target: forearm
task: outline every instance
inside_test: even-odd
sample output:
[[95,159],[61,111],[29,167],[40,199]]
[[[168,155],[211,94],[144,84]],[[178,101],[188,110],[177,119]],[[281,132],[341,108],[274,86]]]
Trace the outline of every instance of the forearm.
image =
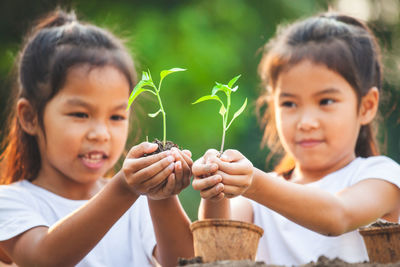
[[178,196],[175,195],[169,198],[161,200],[154,200],[148,199],[149,206],[156,238],[157,242],[155,253],[156,258],[162,266],[176,266],[178,257],[189,258],[194,257],[193,241],[192,234],[190,230],[190,219],[188,218],[179,201]]
[[228,198],[224,198],[218,201],[214,201],[207,199],[202,199],[200,204],[199,211],[198,215],[199,219],[213,218],[230,219],[231,217],[230,201]]
[[124,182],[119,173],[95,196],[84,206],[72,214],[58,222],[57,224],[49,228],[47,232],[37,241],[35,253],[37,261],[43,265],[62,266],[74,265],[87,255],[90,251],[103,237],[114,224],[129,208],[134,203],[138,196],[134,195],[129,189],[122,184]]
[[336,195],[314,188],[289,182],[280,178],[272,177],[266,173],[254,168],[254,178],[251,187],[245,192],[244,196],[253,200],[277,212],[291,220],[311,230],[327,235],[338,235],[350,230],[346,218],[346,211],[340,200]]

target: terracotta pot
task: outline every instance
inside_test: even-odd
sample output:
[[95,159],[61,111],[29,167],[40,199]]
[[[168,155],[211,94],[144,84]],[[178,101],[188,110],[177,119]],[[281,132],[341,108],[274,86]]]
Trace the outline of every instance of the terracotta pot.
[[257,251],[259,240],[263,234],[263,229],[251,223],[224,219],[206,219],[193,222],[190,227],[193,234],[195,257],[201,256],[204,262],[211,262],[225,260],[243,260],[248,259],[254,261]]
[[377,263],[394,263],[400,261],[400,225],[392,225],[388,226],[375,227],[373,226],[364,227],[359,229],[359,233],[363,236],[364,242],[366,246],[370,262]]

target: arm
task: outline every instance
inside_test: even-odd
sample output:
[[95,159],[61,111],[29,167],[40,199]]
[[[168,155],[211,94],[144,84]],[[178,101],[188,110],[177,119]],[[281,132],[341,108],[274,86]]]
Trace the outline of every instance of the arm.
[[71,266],[77,264],[102,238],[117,220],[126,212],[139,196],[165,180],[174,169],[170,169],[171,159],[167,157],[167,153],[141,158],[142,153],[150,153],[156,149],[144,143],[133,148],[128,155],[129,159],[125,160],[123,169],[95,196],[84,206],[50,228],[41,226],[33,228],[15,237],[0,243],[0,248],[5,250],[19,266],[30,266],[34,265],[45,266]]
[[391,213],[399,208],[400,192],[396,186],[388,182],[376,179],[370,179],[364,180],[336,194],[331,194],[319,189],[297,184],[273,177],[255,168],[253,182],[249,188],[243,195],[256,201],[281,214],[291,220],[307,228],[325,235],[339,235],[354,230],[375,220]]
[[[204,156],[196,161],[193,166],[194,181],[192,185],[195,190],[199,190],[202,198],[199,209],[199,219],[212,218],[225,218],[251,222],[253,221],[253,214],[251,204],[246,200],[242,198],[235,198],[231,200],[230,198],[241,194],[247,187],[250,182],[243,178],[240,174],[236,180],[236,183],[230,183],[226,181],[227,174],[219,169],[219,164],[221,161],[218,156],[219,152],[215,150],[211,149],[206,152]],[[242,157],[238,160],[237,165],[244,170],[244,173],[252,173],[252,164],[247,160]],[[225,158],[225,156],[231,154],[231,150],[227,150],[221,157],[222,160],[230,160]]]
[[154,199],[151,194],[147,197],[157,243],[153,254],[158,262],[163,266],[176,266],[178,261],[178,257],[190,258],[194,256],[193,241],[192,234],[190,228],[191,222],[181,205],[177,195],[190,184],[191,168],[193,163],[191,159],[191,152],[187,150],[181,151],[172,147],[171,152],[175,159],[174,173],[169,176],[170,181],[169,185],[163,196],[168,196],[163,200]]

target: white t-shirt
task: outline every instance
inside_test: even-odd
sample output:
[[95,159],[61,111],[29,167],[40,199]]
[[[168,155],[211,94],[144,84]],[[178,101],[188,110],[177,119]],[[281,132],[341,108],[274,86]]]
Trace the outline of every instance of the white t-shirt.
[[[362,237],[357,230],[335,237],[328,237],[307,229],[295,223],[262,205],[251,200],[254,214],[254,223],[264,229],[264,234],[260,240],[257,255],[257,260],[261,260],[269,264],[285,265],[289,266],[296,265],[305,264],[312,261],[316,262],[319,256],[324,255],[331,259],[338,257],[348,262],[361,262],[369,259]],[[334,194],[363,180],[371,178],[383,179],[392,183],[400,187],[400,166],[394,161],[384,156],[376,156],[367,158],[357,158],[343,168],[315,182],[307,184],[304,186],[316,187],[330,193]]]
[[[152,253],[156,243],[155,236],[147,202],[146,197],[139,197],[129,210],[117,221],[101,240],[76,266],[82,267],[87,266],[93,267],[130,266],[151,266]],[[4,185],[0,186],[0,241],[6,240],[16,236],[21,233],[36,226],[46,226],[50,227],[58,221],[76,210],[87,202],[87,200],[71,200],[62,197],[24,180],[10,185]],[[87,229],[90,229],[90,225],[87,225]]]

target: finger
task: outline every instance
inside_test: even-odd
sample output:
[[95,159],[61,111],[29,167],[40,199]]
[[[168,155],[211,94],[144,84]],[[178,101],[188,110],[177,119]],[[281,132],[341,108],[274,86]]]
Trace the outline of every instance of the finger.
[[148,180],[142,182],[141,185],[148,190],[155,187],[161,183],[165,182],[168,178],[173,172],[174,168],[174,163],[171,163],[170,165],[163,169],[158,173],[149,179],[146,179]]
[[196,160],[192,167],[192,171],[193,175],[200,177],[205,176],[209,176],[214,173],[218,170],[218,165],[215,163],[206,163],[208,164],[203,163],[203,160]]
[[219,157],[220,153],[220,152],[214,149],[208,149],[204,155],[205,156],[203,156],[206,162],[207,162],[208,159],[214,157]]
[[128,169],[131,172],[136,172],[146,168],[166,158],[169,162],[172,162],[176,159],[172,156],[170,151],[165,151],[160,153],[152,155],[146,157],[136,158],[135,159],[127,158],[124,163],[124,167]]
[[181,151],[177,149],[176,150],[176,156],[175,158],[181,162],[182,166],[182,177],[183,179],[190,178],[192,170],[191,169],[193,162],[191,158],[186,155]]
[[141,181],[142,184],[149,180],[151,180],[156,176],[163,173],[170,171],[170,172],[165,175],[164,176],[165,179],[174,169],[174,157],[170,156],[167,157],[159,161],[154,163],[151,165],[137,171],[134,175],[135,177],[139,177],[141,178],[136,178]]
[[224,191],[224,185],[222,183],[218,183],[217,185],[208,189],[200,191],[200,194],[202,198],[207,199],[211,199],[217,197],[218,197],[219,194]]
[[245,157],[237,150],[229,149],[224,151],[220,158],[222,161],[229,162],[233,162],[238,161]]
[[216,175],[220,175],[222,177],[222,181],[221,182],[225,185],[229,185],[244,188],[246,188],[250,186],[251,180],[247,175],[231,175],[217,170]]
[[180,161],[178,161],[174,163],[174,171],[176,182],[176,187],[181,188],[183,186],[183,182],[184,174],[182,167],[182,162]]
[[132,147],[129,151],[127,155],[127,158],[139,158],[143,156],[144,154],[148,154],[154,152],[158,147],[158,145],[153,143],[145,142],[143,142],[138,145]]
[[245,190],[241,187],[233,186],[224,184],[224,190],[223,190],[226,197],[231,198],[235,197],[242,194],[244,191]]
[[176,187],[176,175],[173,173],[171,173],[168,178],[167,181],[166,185],[162,188],[163,194],[167,197],[172,195],[176,193],[174,191]]
[[205,178],[195,178],[192,183],[192,187],[196,190],[200,191],[205,190],[209,188],[213,187],[219,183],[223,182],[222,181],[222,177],[219,175],[216,175]]
[[211,198],[209,199],[212,201],[216,202],[222,200],[225,196],[224,192],[220,192],[218,195]]
[[189,150],[185,150],[189,152],[190,156],[186,153],[177,149],[178,152],[181,157],[186,163],[189,167],[190,169],[193,164],[193,161],[191,157],[191,152]]
[[212,163],[214,163],[218,164],[218,170],[219,170],[225,173],[239,175],[243,175],[251,173],[253,169],[253,166],[251,162],[245,158],[241,159],[241,160],[233,162],[226,162],[219,159],[212,159]]
[[182,150],[182,152],[186,155],[191,158],[192,156],[192,155],[191,151],[190,151],[186,149]]

